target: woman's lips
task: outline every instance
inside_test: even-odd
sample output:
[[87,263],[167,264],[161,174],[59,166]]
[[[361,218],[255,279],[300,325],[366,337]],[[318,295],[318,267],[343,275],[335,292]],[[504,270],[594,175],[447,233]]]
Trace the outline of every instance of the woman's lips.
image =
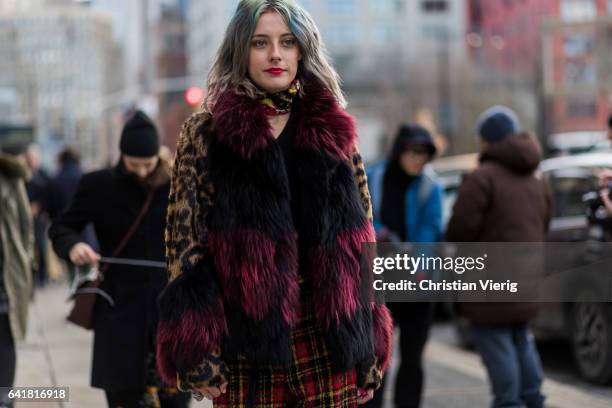
[[279,68],[271,68],[265,71],[265,72],[269,73],[269,74],[277,76],[282,74],[286,70]]

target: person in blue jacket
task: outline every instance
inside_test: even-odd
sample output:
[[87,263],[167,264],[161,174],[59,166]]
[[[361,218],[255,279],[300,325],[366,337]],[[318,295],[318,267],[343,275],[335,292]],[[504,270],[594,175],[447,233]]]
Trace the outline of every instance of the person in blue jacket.
[[[442,234],[442,199],[443,191],[434,174],[426,166],[435,156],[437,150],[429,132],[420,126],[402,125],[399,129],[389,156],[386,160],[369,167],[367,172],[372,200],[375,227],[378,241],[396,241],[418,243],[434,243],[440,241]],[[411,408],[420,406],[423,382],[422,354],[428,335],[434,304],[425,302],[389,304],[396,325],[400,330],[400,348],[401,358],[395,390],[395,407]],[[383,386],[381,388],[367,407],[382,407]]]

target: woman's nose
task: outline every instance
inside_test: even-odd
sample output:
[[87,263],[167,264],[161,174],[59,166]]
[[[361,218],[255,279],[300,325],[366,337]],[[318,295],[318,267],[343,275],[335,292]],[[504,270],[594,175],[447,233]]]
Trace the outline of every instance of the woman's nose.
[[273,43],[271,47],[270,48],[270,60],[273,61],[277,61],[281,60],[280,49],[280,48],[279,44]]

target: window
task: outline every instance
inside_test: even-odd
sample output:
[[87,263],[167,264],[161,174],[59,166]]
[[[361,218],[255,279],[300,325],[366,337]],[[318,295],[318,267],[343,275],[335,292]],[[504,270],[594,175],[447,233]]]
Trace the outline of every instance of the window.
[[583,99],[573,98],[566,101],[566,113],[568,117],[573,118],[593,118],[597,117],[598,110],[597,101],[594,99]]
[[564,52],[567,57],[579,57],[591,55],[593,51],[594,47],[593,34],[576,32],[566,34],[564,40]]
[[596,81],[596,70],[594,64],[576,61],[577,62],[569,62],[565,64],[565,85],[569,88],[575,86],[594,85]]
[[587,173],[586,171],[582,172],[578,169],[574,169],[576,174],[564,174],[560,172],[551,176],[551,186],[554,193],[554,216],[559,217],[583,216],[586,210],[585,205],[582,200],[584,195],[589,192],[597,190],[597,184],[596,180],[592,175]]
[[429,13],[441,13],[446,12],[448,8],[448,4],[446,0],[426,0],[421,2],[421,7],[424,12]]
[[355,0],[328,0],[328,10],[329,14],[334,15],[350,15],[355,13]]
[[374,43],[380,44],[384,44],[389,43],[394,41],[397,36],[397,27],[393,25],[387,24],[379,24],[374,26],[372,30],[372,38]]
[[589,20],[595,18],[597,15],[597,8],[595,0],[562,0],[561,5],[561,16],[565,21],[570,22]]
[[373,12],[378,15],[387,15],[391,14],[395,12],[397,7],[397,0],[370,0],[370,7]]
[[608,0],[608,14],[611,15],[612,15],[612,0]]
[[356,40],[356,32],[355,27],[351,25],[342,24],[338,24],[331,27],[327,30],[327,42],[331,45],[341,45],[354,44]]

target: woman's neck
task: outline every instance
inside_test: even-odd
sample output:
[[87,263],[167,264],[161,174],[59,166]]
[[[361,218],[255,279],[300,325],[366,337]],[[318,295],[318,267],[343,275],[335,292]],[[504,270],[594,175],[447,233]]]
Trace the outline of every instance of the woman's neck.
[[289,113],[281,115],[268,116],[268,121],[271,127],[271,133],[275,139],[279,137],[286,125],[288,121],[290,114]]

